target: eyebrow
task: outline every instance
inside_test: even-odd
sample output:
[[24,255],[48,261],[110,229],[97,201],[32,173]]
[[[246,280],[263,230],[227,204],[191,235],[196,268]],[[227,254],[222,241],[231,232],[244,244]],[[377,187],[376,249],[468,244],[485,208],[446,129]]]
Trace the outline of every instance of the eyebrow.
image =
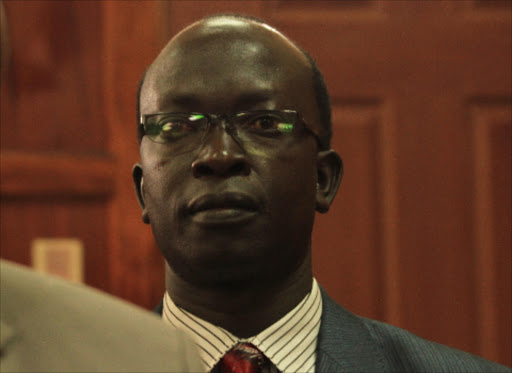
[[[260,90],[252,92],[244,92],[236,97],[233,102],[233,106],[236,110],[252,108],[257,105],[260,105],[272,100],[274,91],[268,90]],[[189,110],[197,110],[197,108],[201,106],[202,100],[200,96],[193,94],[179,94],[170,98],[170,102],[174,106]]]
[[172,97],[171,102],[174,105],[179,107],[192,108],[197,107],[200,105],[200,101],[197,97],[193,95],[183,94],[184,95],[179,95]]
[[250,92],[244,93],[238,96],[235,102],[235,107],[239,108],[240,107],[248,107],[253,106],[259,104],[265,103],[271,100],[273,96],[274,91],[259,91],[257,92]]

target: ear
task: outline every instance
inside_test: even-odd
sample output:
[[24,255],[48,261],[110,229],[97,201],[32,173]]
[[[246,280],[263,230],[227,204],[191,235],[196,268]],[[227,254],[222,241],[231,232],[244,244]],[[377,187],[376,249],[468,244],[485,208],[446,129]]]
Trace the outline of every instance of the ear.
[[143,172],[142,167],[140,163],[136,163],[132,169],[132,175],[135,187],[135,189],[139,204],[142,210],[142,221],[146,224],[150,224],[149,216],[145,205],[144,198]]
[[318,174],[317,179],[316,204],[316,210],[322,213],[326,213],[329,209],[334,199],[341,181],[343,173],[343,163],[341,158],[337,152],[331,149],[332,150],[322,151],[318,152],[317,159],[317,170]]

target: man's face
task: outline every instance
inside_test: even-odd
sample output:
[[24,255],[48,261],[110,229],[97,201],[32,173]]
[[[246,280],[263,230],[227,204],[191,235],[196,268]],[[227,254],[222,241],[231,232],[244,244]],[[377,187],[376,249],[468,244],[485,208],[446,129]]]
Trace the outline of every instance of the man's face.
[[[246,283],[255,279],[262,281],[287,276],[309,260],[311,232],[314,218],[317,175],[316,163],[317,145],[313,135],[302,136],[278,144],[256,146],[238,141],[224,130],[219,123],[211,127],[202,144],[188,151],[175,153],[167,144],[154,143],[145,135],[140,145],[141,163],[133,169],[137,185],[143,176],[141,192],[143,209],[149,220],[157,243],[172,271],[187,281],[206,286],[224,286],[228,283]],[[260,25],[230,20],[231,25],[207,24],[193,26],[177,37],[166,47],[149,70],[141,94],[141,113],[174,112],[230,113],[249,110],[298,110],[311,127],[318,132],[319,125],[309,64],[302,54],[279,34]]]

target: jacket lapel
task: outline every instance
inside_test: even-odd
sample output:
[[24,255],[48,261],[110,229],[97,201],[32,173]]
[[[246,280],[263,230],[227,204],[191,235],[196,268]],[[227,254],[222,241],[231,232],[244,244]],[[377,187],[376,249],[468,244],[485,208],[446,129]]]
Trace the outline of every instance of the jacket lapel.
[[154,308],[152,312],[157,314],[161,316],[163,315],[163,298],[158,305]]
[[384,355],[382,351],[374,340],[360,318],[349,312],[336,303],[321,288],[323,305],[323,310],[320,330],[318,338],[316,372],[388,372],[389,370]]

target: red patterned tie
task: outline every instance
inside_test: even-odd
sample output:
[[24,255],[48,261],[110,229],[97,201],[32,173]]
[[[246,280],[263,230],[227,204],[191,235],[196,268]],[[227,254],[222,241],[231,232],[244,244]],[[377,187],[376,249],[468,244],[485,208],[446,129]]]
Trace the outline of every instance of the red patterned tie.
[[220,373],[261,373],[275,371],[269,359],[264,356],[262,352],[253,345],[248,343],[239,343],[230,350],[219,362]]

